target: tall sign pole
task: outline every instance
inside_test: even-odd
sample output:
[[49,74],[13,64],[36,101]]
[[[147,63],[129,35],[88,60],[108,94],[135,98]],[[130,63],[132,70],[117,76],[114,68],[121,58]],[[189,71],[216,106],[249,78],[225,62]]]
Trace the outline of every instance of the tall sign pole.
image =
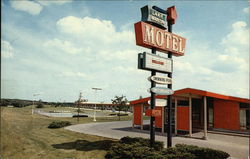
[[[167,121],[167,147],[172,147],[172,95],[168,95],[167,98],[167,104],[168,108],[167,117],[168,118]],[[177,17],[175,6],[173,6],[167,9],[168,32],[172,33],[172,25],[175,24],[175,21]],[[169,51],[168,54],[168,58],[172,59],[172,52]],[[172,79],[172,72],[170,72],[169,74],[168,72],[168,77]],[[168,88],[171,89],[172,89],[172,83],[170,84],[168,84]]]
[[[155,142],[155,118],[156,117],[152,116],[150,118],[150,145],[152,148]],[[151,109],[154,109],[155,107],[155,93],[151,91]],[[155,82],[151,80],[151,88],[155,87],[156,85],[156,83]],[[151,72],[151,76],[155,76],[156,75],[156,71],[152,70]],[[156,49],[154,48],[152,48],[152,54],[156,54]]]
[[[160,111],[154,108],[157,106],[161,106],[160,102],[157,102],[158,105],[156,105],[156,94],[161,95],[167,95],[167,104],[164,105],[167,106],[167,146],[170,147],[172,146],[172,125],[171,127],[172,119],[172,95],[174,92],[172,89],[172,79],[173,63],[172,56],[183,56],[185,51],[186,39],[182,37],[172,33],[172,25],[174,24],[177,17],[175,6],[170,7],[166,11],[156,6],[149,6],[147,5],[141,8],[142,16],[142,20],[134,24],[136,36],[136,45],[137,45],[151,49],[151,53],[144,52],[138,54],[138,69],[146,70],[147,71],[151,71],[151,77],[149,77],[151,84],[150,92],[151,94],[150,107],[151,109],[147,111],[150,116],[150,146],[152,147],[155,142],[155,117],[163,115]],[[156,55],[156,51],[168,54],[168,58],[158,55]],[[156,83],[158,84],[167,85],[167,87],[156,87]],[[167,74],[167,76],[159,76],[155,74],[158,73]],[[167,26],[168,30],[166,31]]]

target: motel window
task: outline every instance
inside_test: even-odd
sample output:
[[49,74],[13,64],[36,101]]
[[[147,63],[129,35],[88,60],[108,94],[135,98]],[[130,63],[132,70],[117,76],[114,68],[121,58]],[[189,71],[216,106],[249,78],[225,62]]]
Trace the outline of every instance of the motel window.
[[248,103],[240,103],[240,123],[241,129],[246,130],[246,129],[249,130],[250,128],[250,107]]
[[208,112],[207,118],[208,116],[208,125],[210,128],[213,127],[214,123],[214,111],[213,102],[213,98],[209,97],[207,99],[207,104],[208,110],[207,114]]
[[189,101],[187,100],[178,100],[178,104],[176,105],[181,106],[189,106]]
[[[172,126],[175,125],[175,105],[174,107],[175,104],[173,99],[172,106],[172,125],[171,123]],[[164,123],[167,124],[167,119],[168,119],[167,115],[168,113],[168,109],[166,106],[164,110],[165,112]]]

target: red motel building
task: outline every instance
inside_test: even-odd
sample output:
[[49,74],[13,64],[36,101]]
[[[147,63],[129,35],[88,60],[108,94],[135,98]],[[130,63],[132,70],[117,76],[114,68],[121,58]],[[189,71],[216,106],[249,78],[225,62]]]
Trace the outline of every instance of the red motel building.
[[[207,139],[207,130],[221,131],[234,132],[248,132],[250,128],[250,106],[249,108],[250,100],[248,99],[234,97],[215,93],[196,89],[186,88],[175,91],[173,95],[172,126],[175,134],[177,134],[180,132],[184,132],[189,133],[190,137],[194,131],[204,131],[204,138]],[[150,106],[148,103],[150,97],[139,99],[130,102],[133,112],[133,116],[132,127],[139,126],[143,129],[143,114],[150,117]],[[155,117],[155,128],[161,128],[161,132],[166,132],[167,107],[161,107],[156,105],[155,109],[161,111],[160,115]],[[164,95],[156,95],[156,99],[165,99],[168,98]]]

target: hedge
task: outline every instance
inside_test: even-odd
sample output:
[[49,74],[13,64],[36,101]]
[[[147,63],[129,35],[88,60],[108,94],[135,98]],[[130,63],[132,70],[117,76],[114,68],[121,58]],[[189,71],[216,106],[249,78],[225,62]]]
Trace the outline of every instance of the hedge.
[[227,159],[229,156],[229,154],[225,152],[208,148],[203,148],[196,146],[190,145],[178,144],[174,147],[170,148],[163,148],[163,142],[156,141],[154,147],[150,148],[150,141],[151,140],[138,137],[134,138],[128,137],[122,137],[119,142],[115,143],[113,143],[110,149],[104,158],[109,159]]
[[49,124],[48,128],[60,128],[71,125],[72,124],[68,121],[53,121],[53,122]]

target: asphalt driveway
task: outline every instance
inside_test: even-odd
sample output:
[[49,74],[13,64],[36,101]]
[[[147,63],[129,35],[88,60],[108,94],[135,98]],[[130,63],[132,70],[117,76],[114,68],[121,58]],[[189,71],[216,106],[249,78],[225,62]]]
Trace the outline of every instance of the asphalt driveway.
[[[189,144],[221,150],[227,152],[231,155],[231,159],[247,159],[249,154],[249,138],[245,137],[225,135],[208,133],[208,140],[204,140],[200,139],[183,137],[178,136],[174,136],[172,141],[174,145],[180,143],[185,144]],[[149,131],[137,129],[138,128],[131,128],[131,121],[119,121],[117,122],[109,122],[93,123],[73,125],[65,128],[66,129],[77,132],[105,137],[119,139],[125,136],[138,137],[149,138]],[[163,141],[166,146],[167,140],[167,135],[160,133],[156,133],[156,140]],[[145,124],[150,121],[144,121]]]

